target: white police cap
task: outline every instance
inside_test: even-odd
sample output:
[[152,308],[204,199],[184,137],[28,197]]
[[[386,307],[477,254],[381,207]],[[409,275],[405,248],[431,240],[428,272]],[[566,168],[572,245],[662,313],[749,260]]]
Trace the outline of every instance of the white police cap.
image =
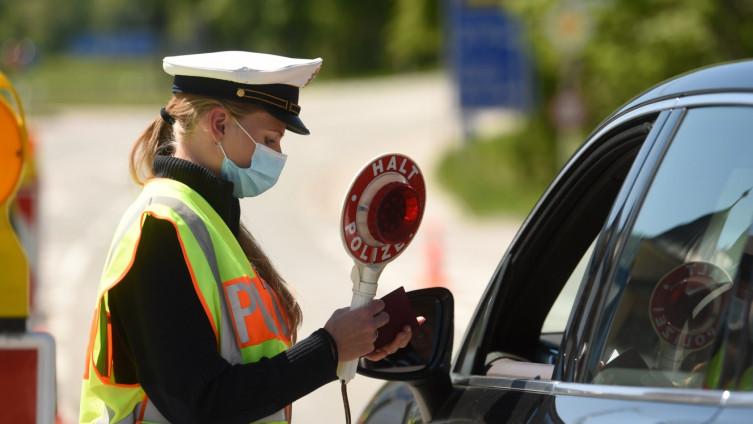
[[300,59],[260,53],[237,51],[225,51],[209,53],[164,57],[163,62],[163,69],[174,78],[172,92],[177,93],[187,93],[251,103],[262,107],[274,116],[286,123],[288,129],[299,134],[310,134],[299,117],[301,108],[298,104],[299,89],[307,85],[318,72],[322,64],[322,59]]

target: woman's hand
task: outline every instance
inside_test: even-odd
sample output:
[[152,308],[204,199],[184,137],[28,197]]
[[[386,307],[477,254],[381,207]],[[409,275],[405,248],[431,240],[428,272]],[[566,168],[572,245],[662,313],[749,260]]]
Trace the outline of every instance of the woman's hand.
[[[369,354],[364,356],[367,359],[371,361],[378,361],[384,359],[385,357],[394,353],[398,350],[407,346],[412,337],[412,332],[411,327],[406,325],[395,337],[392,342],[375,350]],[[422,317],[417,317],[418,324],[421,325],[425,322],[425,318],[421,316]]]
[[[389,317],[387,313],[383,312],[384,302],[380,300],[374,300],[360,308],[351,311],[348,307],[336,310],[327,322],[324,327],[336,342],[339,362],[345,362],[359,358],[374,351],[374,346],[378,333],[378,329],[389,322]],[[411,340],[409,334],[407,340]]]

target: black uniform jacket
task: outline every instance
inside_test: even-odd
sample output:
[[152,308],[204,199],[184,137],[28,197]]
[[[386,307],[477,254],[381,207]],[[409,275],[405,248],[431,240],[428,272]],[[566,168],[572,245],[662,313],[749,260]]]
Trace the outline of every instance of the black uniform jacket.
[[[196,294],[172,223],[147,216],[145,220],[134,263],[123,280],[111,290],[109,298],[113,331],[113,354],[115,382],[126,384],[138,382],[163,415],[173,423],[247,423],[274,413],[299,398],[336,378],[337,354],[335,342],[325,329],[320,329],[288,350],[274,357],[250,364],[231,365],[218,353],[214,333]],[[239,229],[240,208],[238,200],[232,196],[232,184],[220,179],[199,165],[169,156],[158,156],[153,164],[156,176],[175,179],[191,187],[206,199],[237,237]]]

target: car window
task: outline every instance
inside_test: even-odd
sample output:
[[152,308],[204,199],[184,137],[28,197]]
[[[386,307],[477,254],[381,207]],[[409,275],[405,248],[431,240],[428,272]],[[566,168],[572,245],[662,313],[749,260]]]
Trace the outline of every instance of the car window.
[[607,334],[603,348],[589,373],[594,383],[648,386],[696,388],[711,387],[738,388],[744,386],[738,380],[751,369],[736,363],[732,372],[721,361],[750,343],[750,332],[740,338],[741,325],[737,325],[736,332],[726,329],[731,316],[740,322],[742,314],[749,316],[748,276],[739,273],[753,217],[753,139],[753,109],[744,107],[712,107],[688,110],[656,173],[619,259],[608,297],[614,308],[601,334]]
[[556,363],[561,357],[562,338],[588,264],[593,253],[596,240],[635,161],[643,163],[638,157],[658,115],[641,115],[634,121],[625,123],[603,138],[589,144],[561,175],[542,200],[517,240],[510,248],[493,280],[488,299],[484,300],[458,357],[455,372],[508,378],[551,379]]
[[531,360],[508,353],[498,352],[491,352],[486,359],[487,366],[486,375],[513,378],[548,380],[552,378],[554,367],[554,362],[558,353],[562,335],[566,326],[578,292],[596,243],[596,236],[569,276],[548,313],[541,329],[541,337],[540,341],[542,350],[548,353],[539,356]]
[[560,333],[564,332],[571,311],[578,291],[586,271],[596,243],[596,237],[591,244],[578,263],[569,277],[549,312],[542,327],[542,333]]

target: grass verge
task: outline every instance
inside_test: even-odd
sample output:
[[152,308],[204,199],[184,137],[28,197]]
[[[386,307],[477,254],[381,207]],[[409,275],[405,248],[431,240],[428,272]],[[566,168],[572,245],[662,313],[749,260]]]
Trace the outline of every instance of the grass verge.
[[551,160],[551,155],[547,154],[548,145],[544,131],[528,130],[488,139],[472,140],[460,148],[446,151],[438,166],[438,175],[440,183],[455,197],[473,213],[480,216],[501,215],[520,217],[527,215],[548,185],[553,175]]
[[170,97],[171,77],[162,71],[159,58],[126,58],[48,57],[24,73],[9,75],[24,101],[28,110],[33,113],[42,113],[56,109],[59,105],[80,104],[105,105],[148,105],[165,103]]

